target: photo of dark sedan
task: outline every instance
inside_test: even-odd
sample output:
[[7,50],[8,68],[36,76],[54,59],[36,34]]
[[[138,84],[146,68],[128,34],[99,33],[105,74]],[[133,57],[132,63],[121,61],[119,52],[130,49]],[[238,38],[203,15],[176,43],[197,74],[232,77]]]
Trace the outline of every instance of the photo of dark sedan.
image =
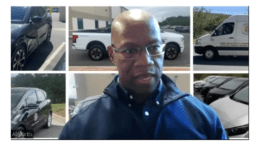
[[36,88],[24,88],[21,87],[17,88],[11,88],[11,130],[16,131],[29,131],[27,130],[35,131],[40,128],[43,127],[49,128],[51,127],[52,117],[52,108],[50,99],[47,99],[47,95],[46,92],[40,89]]
[[11,7],[11,70],[23,70],[24,66],[25,66],[27,57],[41,44],[46,41],[49,41],[51,37],[52,25],[52,20],[51,16],[47,13],[45,8],[43,7],[18,7],[14,6],[16,7]]
[[209,104],[214,101],[220,98],[223,98],[224,96],[231,95],[248,85],[249,80],[247,79],[249,78],[236,78],[234,79],[229,81],[225,83],[217,88],[215,88],[209,91],[207,96],[205,100],[206,101],[205,103]]
[[220,77],[213,81],[208,83],[202,87],[201,92],[201,94],[205,97],[207,96],[208,92],[212,89],[216,87],[218,87],[223,84],[227,82],[228,81],[232,80],[234,77],[230,77],[224,76],[225,77]]

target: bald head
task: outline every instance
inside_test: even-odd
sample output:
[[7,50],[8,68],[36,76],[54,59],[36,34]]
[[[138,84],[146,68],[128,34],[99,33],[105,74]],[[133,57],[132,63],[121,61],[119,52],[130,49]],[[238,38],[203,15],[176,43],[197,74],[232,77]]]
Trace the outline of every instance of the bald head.
[[142,10],[136,9],[132,10],[126,11],[121,14],[113,21],[111,31],[112,43],[116,46],[120,45],[126,41],[128,41],[123,38],[128,38],[143,39],[148,36],[151,37],[160,35],[160,29],[157,20],[148,12]]

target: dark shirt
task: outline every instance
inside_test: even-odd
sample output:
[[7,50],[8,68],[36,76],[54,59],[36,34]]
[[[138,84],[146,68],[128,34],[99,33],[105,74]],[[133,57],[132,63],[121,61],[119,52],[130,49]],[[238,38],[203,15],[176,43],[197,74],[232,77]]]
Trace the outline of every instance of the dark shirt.
[[116,77],[106,89],[100,99],[92,104],[81,109],[78,114],[73,117],[65,126],[60,134],[59,139],[227,139],[227,136],[223,127],[216,113],[210,107],[188,94],[180,92],[173,81],[166,76],[162,75],[161,81],[151,98],[147,99],[144,104],[138,104],[133,99],[138,97],[131,97],[131,93],[129,93],[118,84]]

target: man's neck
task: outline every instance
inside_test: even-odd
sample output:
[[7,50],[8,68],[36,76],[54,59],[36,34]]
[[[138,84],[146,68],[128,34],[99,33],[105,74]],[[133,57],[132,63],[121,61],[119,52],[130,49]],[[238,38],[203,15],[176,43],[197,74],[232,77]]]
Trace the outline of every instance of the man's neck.
[[[120,86],[125,93],[127,93],[125,92],[131,93],[129,94],[133,96],[135,101],[140,104],[144,104],[147,99],[152,97],[156,95],[154,95],[155,93],[155,91],[154,91],[150,93],[136,93],[136,92],[129,89],[128,89],[121,84],[120,82],[120,78],[119,77],[117,81]],[[156,87],[157,89],[160,84],[160,81],[157,87],[156,85]]]

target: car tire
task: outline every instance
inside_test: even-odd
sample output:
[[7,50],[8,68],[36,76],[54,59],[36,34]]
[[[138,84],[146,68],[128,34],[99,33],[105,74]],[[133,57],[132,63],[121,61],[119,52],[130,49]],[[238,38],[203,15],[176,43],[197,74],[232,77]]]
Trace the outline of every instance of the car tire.
[[25,129],[21,126],[20,126],[16,129],[17,133],[17,137],[14,138],[25,138],[25,134],[24,133]]
[[51,37],[51,34],[52,28],[53,27],[49,26],[47,34],[46,41],[50,41]]
[[165,51],[165,58],[169,60],[173,60],[177,58],[179,54],[180,50],[178,46],[174,44],[170,44],[166,46]]
[[206,48],[206,49],[203,54],[204,58],[207,60],[213,60],[217,58],[218,54],[216,50],[212,48]]
[[88,53],[90,58],[95,61],[98,61],[102,59],[105,55],[105,48],[103,46],[99,45],[92,45],[90,48]]
[[27,53],[25,47],[23,45],[19,45],[15,50],[11,59],[11,70],[23,70],[24,67],[26,63]]
[[50,128],[51,127],[52,119],[52,114],[50,113],[49,112],[46,123],[44,127],[45,128]]

